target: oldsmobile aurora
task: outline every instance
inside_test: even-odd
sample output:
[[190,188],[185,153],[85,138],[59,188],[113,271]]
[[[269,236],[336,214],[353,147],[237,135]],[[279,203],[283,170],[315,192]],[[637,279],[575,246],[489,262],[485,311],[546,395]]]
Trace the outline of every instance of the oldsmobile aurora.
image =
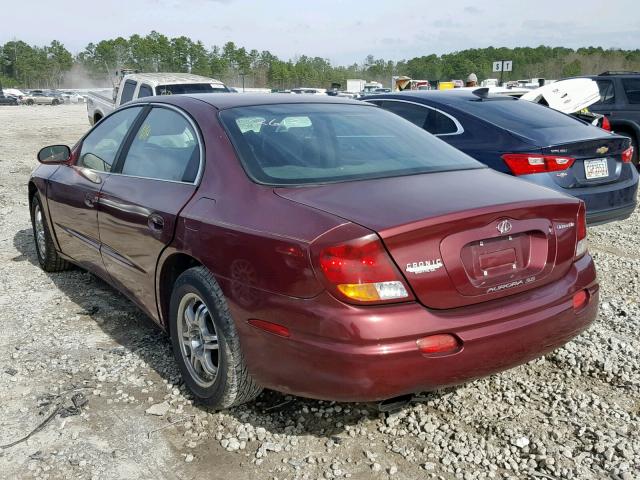
[[557,348],[589,326],[597,313],[598,287],[593,261],[587,251],[584,203],[576,199],[491,170],[409,122],[373,105],[332,97],[224,95],[149,97],[124,106],[101,121],[71,149],[65,146],[45,147],[39,154],[40,165],[29,180],[29,198],[38,260],[45,271],[60,271],[74,264],[95,273],[128,297],[169,333],[183,378],[197,399],[220,409],[252,400],[264,387],[303,396],[344,401],[383,400],[460,383],[512,367]]

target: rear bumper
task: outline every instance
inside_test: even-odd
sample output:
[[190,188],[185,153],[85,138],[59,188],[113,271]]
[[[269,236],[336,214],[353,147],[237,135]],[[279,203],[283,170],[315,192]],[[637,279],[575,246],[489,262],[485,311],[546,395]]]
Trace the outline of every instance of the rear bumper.
[[632,164],[623,164],[624,174],[622,179],[614,183],[587,187],[565,188],[558,185],[549,174],[538,174],[519,177],[580,199],[585,202],[587,214],[587,224],[592,225],[627,219],[632,214],[636,206],[639,176]]
[[[430,310],[416,303],[364,308],[345,305],[327,294],[308,300],[292,299],[271,294],[257,299],[250,311],[229,299],[232,312],[240,333],[243,352],[250,372],[256,381],[267,388],[297,395],[321,399],[344,401],[378,401],[396,396],[458,384],[510,368],[540,356],[562,345],[588,327],[596,317],[598,306],[598,286],[592,258],[587,255],[572,266],[568,274],[560,281],[521,294],[482,304],[450,310]],[[417,350],[416,340],[435,333],[452,333],[463,341],[463,349],[453,354],[437,357],[426,357]],[[257,318],[286,325],[292,331],[289,338],[278,337],[256,329],[246,323],[247,318]],[[574,311],[572,304],[573,293],[586,288],[590,294],[589,303],[579,311]]]
[[635,201],[633,203],[621,207],[609,209],[591,211],[587,210],[587,223],[591,226],[602,224],[614,221],[620,221],[629,218],[633,213],[637,205]]

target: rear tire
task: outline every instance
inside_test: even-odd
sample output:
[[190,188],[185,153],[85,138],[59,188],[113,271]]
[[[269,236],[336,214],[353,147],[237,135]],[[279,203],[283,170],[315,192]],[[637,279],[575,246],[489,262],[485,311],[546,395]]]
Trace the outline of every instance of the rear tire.
[[184,381],[198,401],[217,409],[225,409],[251,401],[259,395],[262,390],[252,379],[247,369],[240,347],[239,337],[222,291],[211,273],[205,267],[193,267],[181,274],[175,282],[170,304],[170,330],[173,350]]
[[52,102],[52,105],[55,106],[59,105],[60,102],[56,99],[55,98]]
[[59,256],[56,250],[50,233],[47,224],[44,212],[41,203],[37,194],[32,197],[31,206],[31,216],[34,240],[37,255],[39,263],[42,269],[47,272],[56,272],[66,270],[70,268],[71,264]]

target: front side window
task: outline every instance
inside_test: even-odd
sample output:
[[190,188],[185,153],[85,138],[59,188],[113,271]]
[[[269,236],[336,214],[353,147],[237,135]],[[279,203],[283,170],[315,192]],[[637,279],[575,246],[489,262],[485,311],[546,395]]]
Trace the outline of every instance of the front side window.
[[640,104],[640,78],[622,78],[622,84],[629,103],[634,104]]
[[87,135],[82,144],[78,165],[98,171],[110,172],[119,149],[127,133],[143,107],[133,107],[118,111],[106,117]]
[[173,110],[159,107],[151,110],[136,132],[124,162],[121,173],[134,176],[164,180],[187,182],[194,182],[198,173],[200,161],[200,151],[196,133],[185,117]]
[[272,185],[300,185],[386,177],[451,170],[480,168],[484,166],[451,146],[403,120],[396,115],[374,106],[346,104],[287,104],[232,108],[221,112],[220,117],[236,149],[247,174],[257,182]]
[[615,94],[613,82],[609,80],[598,80],[597,83],[599,89],[600,95],[600,99],[598,104],[615,104]]

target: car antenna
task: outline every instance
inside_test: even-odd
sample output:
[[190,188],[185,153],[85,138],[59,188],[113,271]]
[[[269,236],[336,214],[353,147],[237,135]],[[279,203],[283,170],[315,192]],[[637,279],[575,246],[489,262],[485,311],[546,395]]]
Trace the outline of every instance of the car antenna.
[[483,100],[488,98],[489,88],[487,87],[484,87],[476,89],[471,92],[480,99]]

